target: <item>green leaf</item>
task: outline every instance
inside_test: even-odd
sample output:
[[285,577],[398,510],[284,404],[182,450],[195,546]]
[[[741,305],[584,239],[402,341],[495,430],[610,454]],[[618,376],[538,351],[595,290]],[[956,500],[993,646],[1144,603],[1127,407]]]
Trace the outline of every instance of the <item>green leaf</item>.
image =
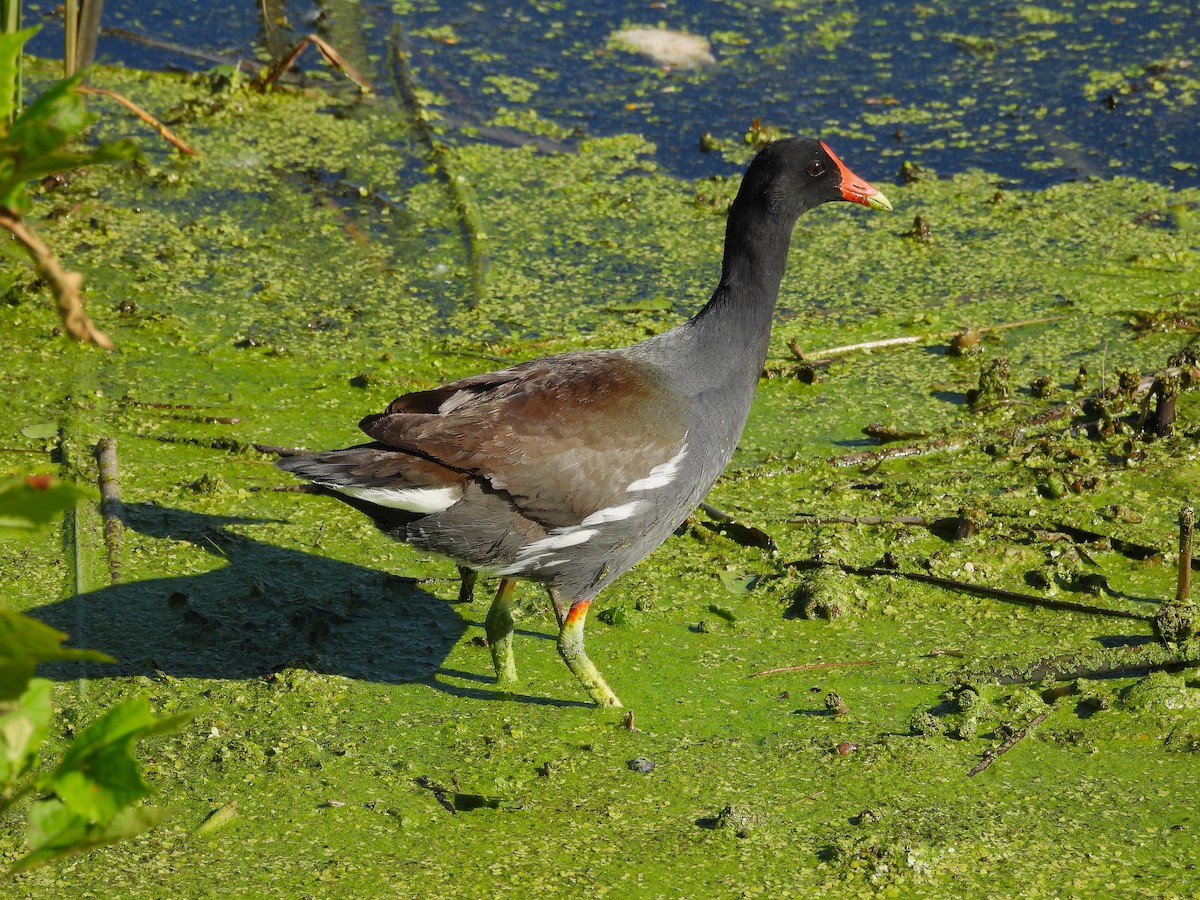
[[0,702],[13,700],[24,694],[38,662],[80,661],[113,662],[112,658],[97,651],[60,647],[67,635],[23,614],[0,608]]
[[16,479],[0,484],[0,538],[26,535],[53,522],[65,511],[72,508],[79,500],[95,496],[93,491],[51,477],[35,475]]
[[236,799],[227,802],[210,812],[194,830],[194,835],[207,834],[220,828],[232,821],[237,815],[237,803]]
[[83,97],[75,89],[86,73],[80,72],[51,86],[13,121],[6,134],[0,135],[0,205],[22,213],[28,211],[30,200],[24,189],[28,181],[54,173],[92,164],[132,159],[139,155],[136,145],[128,140],[72,151],[63,148],[98,118],[87,111]]
[[55,798],[34,804],[30,809],[27,841],[32,851],[16,862],[7,873],[13,875],[47,862],[134,836],[158,824],[174,812],[170,809],[150,807],[133,807],[122,811],[105,824],[94,824],[75,814],[63,803]]
[[0,134],[14,116],[17,108],[23,46],[40,28],[36,26],[10,33],[0,34]]
[[718,575],[722,584],[729,593],[736,595],[742,595],[747,593],[758,583],[759,575],[725,571],[720,571]]
[[134,697],[120,703],[77,735],[66,751],[58,766],[45,782],[72,812],[94,822],[107,823],[121,810],[147,795],[149,789],[142,777],[132,749],[139,739],[178,729],[191,718],[187,714],[161,719],[155,719],[145,697]]
[[26,437],[32,439],[48,439],[57,436],[59,429],[57,422],[42,422],[25,426],[20,429],[21,434]]
[[6,709],[0,716],[0,790],[9,787],[31,770],[36,763],[38,749],[47,734],[52,714],[50,699],[50,681],[43,679],[33,679],[15,703],[0,704],[0,709]]

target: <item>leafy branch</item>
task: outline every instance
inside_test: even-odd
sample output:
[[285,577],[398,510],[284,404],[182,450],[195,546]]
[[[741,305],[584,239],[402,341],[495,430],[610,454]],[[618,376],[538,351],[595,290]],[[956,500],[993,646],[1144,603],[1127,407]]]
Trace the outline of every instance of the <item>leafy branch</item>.
[[[29,806],[27,837],[29,852],[10,868],[10,876],[46,862],[136,835],[163,820],[171,811],[139,804],[150,792],[132,750],[139,740],[176,730],[189,720],[188,714],[156,719],[145,697],[125,699],[76,735],[55,767],[42,769],[40,751],[52,724],[51,681],[33,676],[38,663],[73,661],[112,662],[111,658],[97,651],[62,647],[65,634],[22,614],[0,608],[0,818],[8,814],[21,801],[33,794],[40,797]],[[32,476],[0,485],[0,538],[37,532],[90,493],[47,476]]]
[[127,139],[88,147],[71,146],[72,142],[98,118],[87,112],[80,89],[83,73],[78,73],[53,85],[18,115],[16,109],[22,46],[38,29],[32,28],[0,36],[0,226],[8,230],[27,251],[37,272],[54,294],[66,331],[75,339],[111,349],[113,343],[93,324],[84,309],[81,292],[82,276],[64,269],[47,246],[23,218],[33,205],[27,189],[29,182],[92,164],[132,160],[140,154],[135,144]]

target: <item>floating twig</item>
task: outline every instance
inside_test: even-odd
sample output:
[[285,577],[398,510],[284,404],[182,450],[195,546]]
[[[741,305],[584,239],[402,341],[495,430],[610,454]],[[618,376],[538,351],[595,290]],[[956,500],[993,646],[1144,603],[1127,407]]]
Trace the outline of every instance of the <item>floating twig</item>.
[[111,583],[116,584],[121,580],[122,543],[123,529],[121,515],[121,506],[119,476],[117,457],[117,442],[113,437],[100,438],[95,448],[99,474],[98,481],[101,500],[100,508]]
[[789,349],[797,359],[809,365],[824,365],[831,361],[832,357],[846,355],[852,353],[914,344],[929,340],[928,336],[905,336],[864,342],[825,349],[809,353],[805,353],[799,346],[795,339],[788,341]]
[[[821,365],[829,363],[829,358],[859,352],[940,341],[960,332],[946,332],[888,338],[836,347],[805,353],[794,338],[788,342],[789,349],[797,359],[810,365]],[[1067,318],[1067,315],[1056,315],[969,329],[976,333],[992,332],[1038,324],[1043,324]]]
[[302,448],[288,447],[259,443],[252,443],[251,446],[259,452],[266,454],[272,454],[281,457],[289,457],[303,455],[308,452]]
[[756,678],[764,676],[797,671],[871,665],[877,664],[877,660],[857,660],[855,661],[847,661],[801,664],[779,667],[759,671],[746,676],[750,678]]
[[819,526],[841,524],[872,527],[889,526],[922,527],[942,536],[955,540],[959,540],[977,533],[980,527],[980,523],[964,515],[931,517],[923,516],[897,516],[893,517],[873,516],[824,516],[798,515],[785,520],[788,524],[811,525]]
[[774,552],[777,548],[775,541],[767,532],[755,526],[744,524],[738,521],[730,514],[710,504],[702,502],[699,508],[718,523],[716,530],[727,537],[744,546],[756,547]]
[[1008,752],[1026,737],[1052,713],[1058,708],[1057,703],[1048,709],[1040,713],[1031,720],[1021,729],[1013,734],[994,750],[987,751],[982,759],[967,773],[968,777],[972,777],[987,769],[1001,756]]
[[861,451],[830,458],[827,463],[836,467],[846,467],[864,464],[878,465],[887,460],[911,457],[939,451],[956,451],[976,442],[974,438],[968,437],[940,438],[917,445],[890,446],[880,450]]
[[[1103,412],[1114,399],[1120,399],[1126,410],[1154,399],[1158,401],[1153,422],[1155,433],[1169,434],[1175,413],[1175,397],[1183,386],[1194,386],[1200,382],[1200,371],[1193,364],[1173,365],[1154,375],[1141,375],[1129,386],[1127,395],[1115,398],[1102,392],[1081,399],[1076,398],[1036,414],[1021,424],[998,430],[992,433],[991,443],[1000,443],[1020,438],[1034,438],[1058,435],[1073,437],[1084,436],[1095,438],[1111,434],[1115,420],[1121,416]],[[956,435],[941,437],[918,444],[908,444],[852,453],[829,458],[827,463],[836,467],[863,465],[877,466],[888,460],[911,457],[939,451],[954,451],[982,443],[978,435]],[[1141,416],[1126,417],[1125,421],[1140,430],[1145,425],[1147,413],[1143,408]],[[1081,409],[1089,414],[1099,410],[1101,416],[1077,422]],[[1051,430],[1037,430],[1050,423],[1069,421]],[[883,426],[871,425],[875,430]]]
[[428,776],[422,775],[413,780],[419,786],[432,792],[438,803],[448,812],[453,815],[457,812],[454,804],[450,798],[448,790]]
[[928,432],[906,430],[880,423],[870,423],[861,430],[866,435],[881,443],[892,443],[900,441],[911,441],[928,439],[932,435]]
[[182,153],[189,155],[196,155],[196,150],[181,139],[164,124],[151,114],[124,96],[112,90],[84,85],[77,85],[75,91],[82,93],[103,96],[114,100],[129,110],[153,128],[166,140]]

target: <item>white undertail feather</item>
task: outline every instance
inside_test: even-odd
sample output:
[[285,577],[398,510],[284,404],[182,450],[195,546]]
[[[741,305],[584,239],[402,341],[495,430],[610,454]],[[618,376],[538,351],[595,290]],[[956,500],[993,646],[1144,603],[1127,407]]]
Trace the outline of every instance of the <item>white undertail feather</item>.
[[457,486],[451,486],[436,488],[402,488],[368,487],[322,483],[322,486],[334,491],[384,507],[420,514],[430,514],[443,511],[458,501],[462,496],[462,489]]

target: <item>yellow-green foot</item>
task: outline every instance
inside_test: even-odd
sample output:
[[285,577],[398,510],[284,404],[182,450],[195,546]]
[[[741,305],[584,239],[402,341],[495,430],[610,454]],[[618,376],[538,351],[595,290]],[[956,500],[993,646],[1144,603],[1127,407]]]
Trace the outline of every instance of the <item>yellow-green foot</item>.
[[557,645],[561,657],[596,703],[606,707],[618,707],[622,705],[595,666],[585,654],[583,636],[585,622],[590,600],[580,600],[573,603],[561,622]]
[[498,590],[485,619],[485,629],[498,683],[516,682],[518,678],[513,649],[513,632],[514,626],[511,610],[511,601],[515,585],[513,580],[502,577]]

